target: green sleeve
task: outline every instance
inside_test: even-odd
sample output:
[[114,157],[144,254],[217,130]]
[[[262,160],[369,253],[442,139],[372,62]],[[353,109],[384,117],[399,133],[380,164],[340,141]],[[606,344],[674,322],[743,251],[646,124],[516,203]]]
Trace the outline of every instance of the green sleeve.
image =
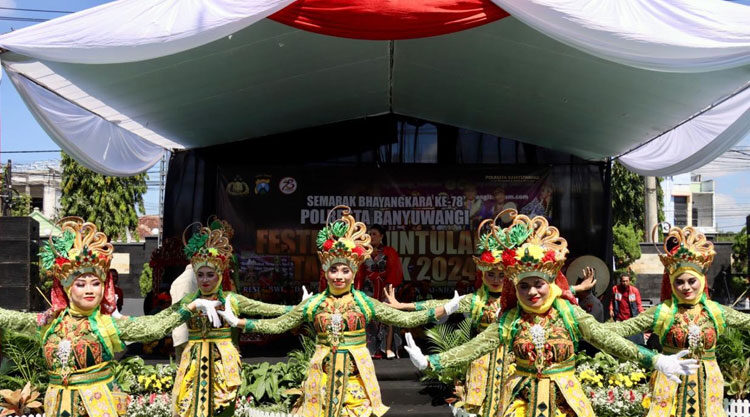
[[736,328],[739,330],[750,331],[750,314],[740,312],[731,307],[721,305],[721,309],[723,310],[727,326],[729,327]]
[[292,310],[278,317],[271,319],[262,319],[258,320],[246,319],[246,323],[244,329],[245,332],[253,332],[265,334],[280,334],[286,332],[295,328],[304,322],[303,307],[308,304],[304,302],[292,308]]
[[372,306],[375,319],[387,325],[392,325],[404,328],[411,328],[420,326],[435,321],[435,309],[431,308],[427,310],[408,312],[398,310],[384,303],[380,302],[368,296],[368,301]]
[[501,343],[499,333],[499,327],[498,323],[491,323],[484,331],[466,343],[436,355],[428,355],[428,360],[432,368],[437,371],[445,368],[469,362],[481,357],[497,348]]
[[658,306],[653,306],[638,315],[637,316],[624,321],[617,321],[602,323],[606,330],[614,333],[620,336],[626,337],[652,330],[654,322],[655,313]]
[[185,307],[183,302],[179,302],[160,312],[154,315],[141,316],[137,317],[124,317],[119,319],[115,319],[116,324],[120,332],[120,338],[124,341],[146,342],[160,339],[166,336],[176,327],[188,320],[193,314]]
[[440,300],[433,299],[429,300],[415,302],[415,311],[422,311],[441,306],[451,300],[448,299]]
[[231,296],[237,300],[238,310],[238,315],[271,317],[278,317],[290,311],[294,307],[283,305],[265,303],[245,297],[233,292]]
[[[415,303],[416,311],[420,311],[425,310],[432,308],[436,308],[442,306],[452,300],[450,299],[444,299],[440,300],[430,300],[417,302]],[[471,306],[472,294],[470,293],[462,298],[459,304],[458,313],[469,313],[471,310]]]
[[36,336],[38,328],[36,321],[37,313],[20,312],[12,310],[4,309],[0,308],[0,330],[10,330],[25,334],[29,336]]
[[578,328],[583,339],[587,341],[595,347],[612,355],[625,360],[630,360],[639,362],[643,367],[652,368],[656,353],[646,348],[639,346],[609,330],[608,328],[578,306],[573,306],[575,317],[578,324]]

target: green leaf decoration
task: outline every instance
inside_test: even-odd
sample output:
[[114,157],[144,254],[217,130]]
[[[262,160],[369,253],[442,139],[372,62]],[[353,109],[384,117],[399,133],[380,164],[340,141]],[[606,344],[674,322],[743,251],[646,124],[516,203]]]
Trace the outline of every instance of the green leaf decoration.
[[506,233],[501,237],[503,245],[507,248],[511,248],[516,247],[522,245],[531,234],[531,230],[527,226],[523,224],[516,224]]
[[675,254],[675,256],[683,256],[683,255],[688,257],[692,255],[692,253],[686,246],[682,245],[680,247]]
[[487,233],[482,235],[479,242],[477,246],[478,252],[479,253],[486,251],[491,251],[500,249],[500,244],[496,238],[491,233]]
[[218,220],[214,220],[209,226],[210,229],[212,230],[216,230],[223,229],[223,224]]
[[74,244],[75,234],[69,230],[66,230],[61,236],[53,237],[52,239],[52,243],[55,250],[53,251],[48,242],[45,243],[39,253],[41,263],[44,270],[48,270],[53,267],[56,257],[55,251],[63,257],[67,258],[67,254]]
[[331,227],[331,231],[333,235],[337,238],[341,237],[345,235],[348,229],[347,224],[344,222],[340,221],[336,221]]
[[316,242],[319,249],[322,249],[323,245],[328,239],[330,235],[330,227],[326,226],[318,232]]
[[188,259],[195,255],[199,250],[203,248],[205,244],[208,239],[208,235],[200,233],[196,233],[189,239],[188,243],[184,249],[185,254]]

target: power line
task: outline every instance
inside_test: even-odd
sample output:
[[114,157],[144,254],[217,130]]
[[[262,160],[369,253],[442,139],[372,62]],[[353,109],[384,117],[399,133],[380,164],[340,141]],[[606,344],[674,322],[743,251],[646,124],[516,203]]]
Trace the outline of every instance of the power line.
[[45,22],[51,19],[33,18],[16,17],[6,16],[0,16],[0,20],[11,21],[33,22]]
[[30,9],[24,8],[4,7],[0,7],[0,10],[5,10],[24,11],[33,12],[54,13],[75,13],[72,11],[49,10],[41,9]]
[[0,154],[18,154],[39,153],[56,153],[62,151],[59,149],[57,150],[29,150],[23,151],[25,150],[9,151],[0,151]]

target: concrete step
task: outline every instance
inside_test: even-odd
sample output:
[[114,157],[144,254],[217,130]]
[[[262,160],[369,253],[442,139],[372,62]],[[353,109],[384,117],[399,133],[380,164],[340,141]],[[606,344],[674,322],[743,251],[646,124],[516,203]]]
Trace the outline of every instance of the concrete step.
[[381,395],[383,400],[386,405],[396,404],[401,405],[431,405],[431,397],[423,392],[424,386],[420,383],[416,381],[379,381]]
[[398,405],[392,406],[386,414],[387,417],[452,417],[453,415],[448,405],[437,406],[423,405]]
[[418,381],[421,373],[416,369],[408,358],[400,358],[402,359],[382,360],[384,359],[374,360],[375,370],[379,381],[392,381],[407,380]]

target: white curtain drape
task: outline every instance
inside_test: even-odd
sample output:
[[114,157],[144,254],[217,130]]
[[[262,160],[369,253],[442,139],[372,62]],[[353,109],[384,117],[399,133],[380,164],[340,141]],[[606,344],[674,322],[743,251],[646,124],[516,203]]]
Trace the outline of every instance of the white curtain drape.
[[744,91],[708,110],[702,114],[662,135],[650,142],[620,157],[619,161],[632,171],[645,176],[666,176],[689,172],[702,166],[713,160],[744,138],[750,131],[750,88],[746,88]]
[[673,72],[700,72],[716,70],[750,64],[750,7],[721,0],[491,0],[496,4],[524,23],[552,38],[600,58],[643,69]]
[[6,72],[29,109],[41,126],[65,152],[87,167],[102,174],[116,176],[127,176],[146,171],[160,160],[164,152],[163,148],[145,140],[139,136],[118,126],[66,100],[6,67]]
[[[601,58],[636,67],[654,70],[676,72],[702,72],[750,64],[750,7],[721,0],[492,0],[499,6],[521,21],[551,37]],[[114,63],[138,61],[169,55],[199,46],[229,35],[291,4],[294,0],[119,0],[0,36],[0,47],[37,59],[76,63]]]
[[[674,72],[704,72],[750,64],[750,7],[719,0],[492,0],[499,6],[530,26],[558,40],[601,58],[644,69]],[[0,36],[0,47],[31,59],[84,64],[110,64],[142,61],[173,54],[200,46],[230,35],[291,4],[295,0],[119,0]],[[163,149],[135,133],[74,104],[18,74],[12,74],[11,79],[40,124],[64,150],[91,169],[111,175],[132,175],[146,170],[160,159]],[[662,175],[685,171],[704,163],[719,149],[724,150],[749,131],[747,91],[701,116],[665,134],[658,139],[620,159],[635,172]],[[180,138],[165,138],[177,142]]]
[[141,61],[169,55],[200,46],[232,34],[262,19],[291,4],[295,0],[119,0],[12,32],[0,36],[0,47],[34,58],[59,62],[101,64]]

